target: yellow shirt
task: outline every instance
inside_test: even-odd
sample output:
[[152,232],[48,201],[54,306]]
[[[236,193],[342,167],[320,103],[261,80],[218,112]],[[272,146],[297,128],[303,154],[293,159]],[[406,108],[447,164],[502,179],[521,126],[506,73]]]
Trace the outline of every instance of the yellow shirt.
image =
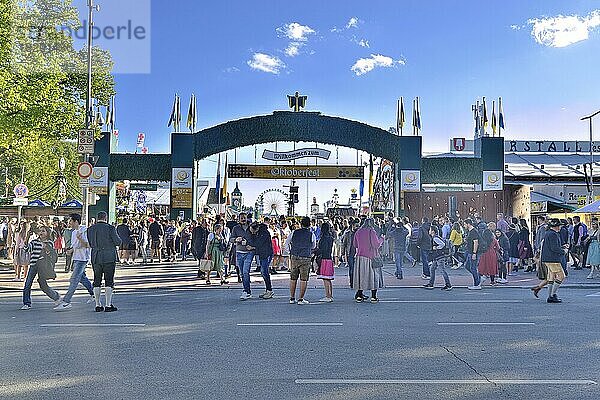
[[453,245],[458,246],[462,245],[463,243],[463,238],[461,233],[459,232],[453,229],[452,228],[449,240],[451,241]]

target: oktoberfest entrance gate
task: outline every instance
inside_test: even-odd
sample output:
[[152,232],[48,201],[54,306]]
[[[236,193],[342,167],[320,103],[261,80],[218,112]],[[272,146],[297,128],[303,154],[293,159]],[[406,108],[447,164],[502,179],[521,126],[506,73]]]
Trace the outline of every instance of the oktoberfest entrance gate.
[[93,176],[99,183],[93,184],[100,199],[90,209],[90,216],[99,211],[109,211],[109,220],[114,221],[116,217],[115,210],[116,193],[115,182],[123,180],[154,180],[171,182],[171,218],[184,214],[184,218],[196,218],[192,211],[197,209],[195,197],[197,180],[196,161],[224,151],[251,145],[278,142],[314,142],[347,147],[364,151],[393,163],[395,167],[394,180],[395,194],[394,203],[397,214],[403,214],[409,205],[404,204],[402,192],[407,191],[420,192],[423,184],[448,183],[483,184],[484,171],[504,171],[503,138],[487,137],[476,139],[475,157],[466,162],[453,158],[428,159],[422,157],[422,136],[398,136],[383,129],[348,119],[324,115],[319,112],[305,112],[276,111],[271,114],[251,117],[227,122],[192,133],[171,133],[171,154],[121,154],[111,152],[110,134],[106,132],[96,144],[96,163]]

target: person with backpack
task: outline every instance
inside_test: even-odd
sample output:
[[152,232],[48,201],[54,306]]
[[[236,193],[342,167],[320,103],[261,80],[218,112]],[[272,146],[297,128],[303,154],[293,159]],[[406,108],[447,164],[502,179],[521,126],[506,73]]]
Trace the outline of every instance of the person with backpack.
[[418,246],[420,252],[420,256],[422,264],[422,279],[426,280],[430,280],[430,272],[428,255],[432,248],[432,238],[430,235],[430,230],[431,224],[427,217],[423,217],[421,225],[418,232],[419,233],[417,246]]
[[265,286],[265,292],[259,295],[259,298],[264,300],[273,298],[273,293],[270,275],[270,266],[274,253],[271,233],[270,233],[266,224],[255,221],[250,225],[249,230],[250,235],[247,249],[252,251],[254,255],[258,257],[258,261]]
[[422,287],[426,289],[434,289],[436,270],[440,268],[446,285],[441,290],[448,291],[452,290],[452,286],[446,268],[450,258],[453,247],[449,239],[442,239],[439,229],[435,226],[431,226],[430,229],[429,234],[432,238],[432,249],[429,255],[429,258],[432,262],[430,270],[430,279],[428,283]]
[[54,269],[58,255],[54,248],[54,244],[52,238],[52,229],[43,225],[39,229],[37,237],[31,241],[29,245],[30,259],[30,264],[23,291],[23,305],[20,310],[30,310],[32,305],[31,292],[33,281],[37,275],[40,288],[48,297],[54,301],[54,306],[60,305],[60,295],[48,285],[47,280],[57,278]]
[[409,233],[407,229],[398,219],[394,219],[393,222],[388,231],[388,238],[392,239],[394,246],[394,257],[396,268],[395,274],[396,278],[400,280],[403,279],[403,271],[402,269],[404,258],[406,255],[406,239]]

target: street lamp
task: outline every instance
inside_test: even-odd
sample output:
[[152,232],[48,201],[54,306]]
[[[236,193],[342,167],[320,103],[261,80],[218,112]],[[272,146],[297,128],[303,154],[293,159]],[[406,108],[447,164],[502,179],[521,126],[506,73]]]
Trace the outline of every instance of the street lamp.
[[600,109],[594,113],[590,115],[581,118],[582,121],[589,120],[590,145],[590,183],[591,181],[590,188],[590,198],[589,202],[590,204],[594,202],[594,188],[593,165],[594,161],[593,136],[593,131],[592,120],[596,115],[600,114]]
[[[86,129],[91,129],[93,117],[94,119],[92,104],[92,55],[93,19],[93,10],[99,11],[100,9],[99,5],[94,5],[94,0],[88,0],[87,4],[88,8],[87,56],[87,90],[86,101],[85,124]],[[84,186],[83,191],[82,220],[87,225],[89,221],[89,188]],[[88,163],[88,154],[84,154],[84,161]]]

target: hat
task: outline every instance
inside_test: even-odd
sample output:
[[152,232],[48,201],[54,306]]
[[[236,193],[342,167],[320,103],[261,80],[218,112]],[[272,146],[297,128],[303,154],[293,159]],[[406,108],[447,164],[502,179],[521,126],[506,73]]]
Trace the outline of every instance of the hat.
[[554,218],[548,222],[548,226],[549,228],[560,227],[561,225],[560,219]]

